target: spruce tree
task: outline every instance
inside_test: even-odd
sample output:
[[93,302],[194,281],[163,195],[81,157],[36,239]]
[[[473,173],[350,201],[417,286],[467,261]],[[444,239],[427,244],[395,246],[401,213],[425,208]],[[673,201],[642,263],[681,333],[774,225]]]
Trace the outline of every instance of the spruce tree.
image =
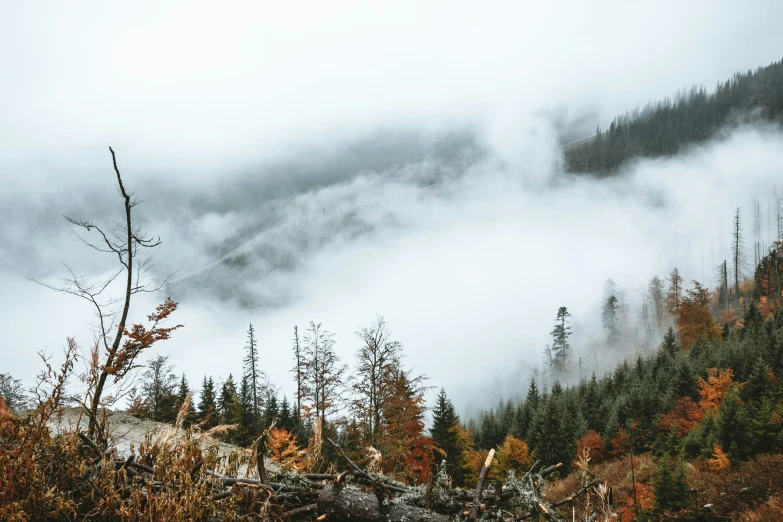
[[210,429],[218,424],[218,417],[215,391],[214,384],[212,377],[204,376],[202,383],[200,398],[198,406],[198,419],[201,424],[203,429]]
[[267,429],[271,426],[273,422],[278,421],[276,425],[278,427],[282,427],[280,421],[280,410],[277,399],[276,394],[270,391],[267,398],[266,405],[262,418],[262,429]]
[[260,419],[261,410],[260,407],[260,395],[262,391],[263,372],[259,369],[259,359],[256,339],[252,323],[250,323],[246,348],[247,352],[243,361],[244,365],[244,376],[247,377],[252,397],[252,404],[251,408],[253,416],[257,419]]
[[[432,426],[430,430],[431,436],[437,447],[446,452],[446,472],[458,483],[462,483],[464,476],[464,472],[462,468],[462,459],[456,431],[459,422],[459,418],[451,402],[446,395],[445,389],[441,388],[432,412]],[[436,463],[440,464],[443,459],[439,454],[436,458]]]
[[[184,403],[190,391],[189,385],[185,374],[183,372],[179,385],[177,401],[177,410],[179,411]],[[197,417],[194,401],[192,396],[183,422],[183,427],[189,427],[196,421]]]
[[233,379],[233,375],[229,373],[229,376],[222,386],[220,395],[218,398],[218,406],[222,424],[234,424],[237,422],[236,413],[237,393],[236,386]]
[[555,362],[562,366],[566,363],[570,346],[568,338],[571,334],[571,330],[567,323],[568,319],[571,315],[565,306],[558,308],[555,326],[551,333],[553,338],[552,351]]
[[670,327],[665,335],[662,343],[660,349],[665,353],[673,357],[680,351],[681,351],[676,339],[676,336],[672,328]]
[[664,510],[677,510],[689,507],[689,487],[687,481],[685,468],[680,458],[664,457],[658,461],[653,480],[653,484],[656,502],[655,509],[658,513]]
[[617,299],[615,295],[610,295],[605,302],[602,311],[602,319],[603,327],[606,332],[608,344],[612,345],[616,344],[619,339],[619,331],[617,321]]
[[288,400],[286,396],[284,396],[280,404],[279,427],[284,429],[292,433],[296,428],[295,420],[292,414],[291,407]]

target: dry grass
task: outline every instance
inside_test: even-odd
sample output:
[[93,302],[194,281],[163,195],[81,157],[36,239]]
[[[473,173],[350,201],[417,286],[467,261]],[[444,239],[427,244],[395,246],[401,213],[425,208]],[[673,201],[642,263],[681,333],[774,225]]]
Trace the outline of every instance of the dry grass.
[[235,485],[232,496],[218,501],[211,500],[214,494],[225,490],[222,482],[205,475],[204,470],[212,470],[222,474],[235,474],[250,462],[246,454],[223,455],[216,443],[195,435],[191,429],[179,434],[179,426],[148,435],[135,452],[135,463],[155,468],[154,475],[148,477],[134,471],[133,467],[119,467],[111,453],[98,458],[93,450],[83,444],[75,431],[53,435],[47,423],[59,408],[55,401],[48,399],[25,418],[15,418],[0,401],[0,520],[11,522],[73,520],[85,519],[126,522],[145,521],[237,520],[264,513],[275,516],[269,506],[270,492],[257,488]]

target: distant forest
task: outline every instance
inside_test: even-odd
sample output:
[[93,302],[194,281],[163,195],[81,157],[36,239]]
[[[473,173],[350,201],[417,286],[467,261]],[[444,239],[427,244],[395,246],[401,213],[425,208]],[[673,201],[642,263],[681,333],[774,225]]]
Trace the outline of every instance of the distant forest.
[[675,97],[648,104],[643,109],[617,116],[606,131],[598,127],[594,136],[567,146],[564,152],[567,169],[571,172],[591,172],[605,175],[614,172],[627,160],[637,157],[656,157],[674,154],[688,145],[703,142],[713,137],[724,125],[753,120],[776,122],[783,120],[783,59],[770,65],[744,74],[738,73],[724,82],[718,82],[714,92],[709,95],[704,87],[694,87],[688,92],[678,93]]

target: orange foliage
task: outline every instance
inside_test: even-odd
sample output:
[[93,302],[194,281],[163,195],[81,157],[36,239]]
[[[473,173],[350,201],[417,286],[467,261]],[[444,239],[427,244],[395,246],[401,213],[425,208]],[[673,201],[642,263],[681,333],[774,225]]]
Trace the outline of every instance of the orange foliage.
[[713,457],[708,461],[710,470],[715,471],[720,471],[730,468],[731,463],[727,456],[720,445],[714,443],[713,448]]
[[720,324],[727,324],[734,325],[737,320],[736,313],[734,309],[729,308],[725,309],[721,312],[720,319]]
[[109,374],[114,375],[115,384],[131,370],[135,368],[134,361],[141,351],[152,346],[155,342],[169,339],[172,331],[182,327],[182,323],[172,327],[162,327],[158,325],[167,320],[177,308],[179,304],[168,297],[163,304],[157,306],[155,312],[147,316],[148,320],[153,324],[148,330],[143,324],[133,324],[131,330],[125,329],[123,333],[126,337],[123,347],[115,353],[111,364],[103,369]]
[[675,430],[679,438],[682,438],[698,425],[704,417],[705,412],[698,404],[689,397],[684,397],[678,400],[671,412],[661,415],[658,424],[659,429],[666,432]]
[[607,457],[604,447],[602,436],[593,430],[588,430],[577,442],[577,447],[575,463],[587,450],[589,453],[590,463],[594,465],[604,461]]
[[630,452],[631,446],[630,435],[624,428],[620,428],[617,433],[615,437],[611,439],[610,443],[612,448],[612,455],[617,456],[621,456],[626,454]]
[[698,391],[701,397],[700,406],[705,413],[717,412],[726,393],[730,391],[737,391],[746,383],[737,383],[733,381],[733,370],[728,368],[719,373],[716,367],[708,370],[708,377],[706,381],[700,377],[698,379]]
[[7,406],[7,405],[1,396],[0,399],[0,434],[7,430],[11,430],[15,426],[17,419]]
[[[636,482],[635,487],[637,507],[641,510],[650,510],[654,507],[655,499],[654,493],[649,484],[645,484],[640,482]],[[632,486],[631,493],[622,503],[618,510],[621,522],[631,522],[636,519],[637,511],[634,507],[633,488]]]
[[765,320],[771,316],[774,310],[774,306],[768,302],[767,296],[761,296],[759,303],[759,308],[762,316]]
[[459,423],[450,429],[455,431],[457,438],[457,444],[461,457],[461,466],[465,475],[464,480],[467,485],[475,485],[482,465],[485,458],[475,449],[475,444],[472,438],[471,432],[467,430]]
[[271,428],[267,445],[269,452],[269,456],[279,464],[284,472],[294,471],[299,469],[302,465],[300,450],[294,434],[282,428]]
[[687,291],[687,296],[681,302],[676,324],[683,350],[688,350],[696,340],[721,340],[721,331],[708,307],[709,299],[709,291],[697,282],[694,282],[694,288]]
[[508,434],[502,445],[498,446],[494,464],[491,470],[491,476],[496,480],[505,478],[510,470],[514,470],[518,476],[528,470],[532,464],[533,460],[533,455],[528,446],[525,442],[516,438]]
[[423,391],[414,389],[413,384],[404,372],[397,372],[390,385],[392,388],[386,402],[382,424],[383,432],[379,438],[378,447],[383,455],[382,465],[384,472],[411,483],[421,484],[427,482],[434,464],[435,443],[430,437],[424,436],[423,414],[425,409]]

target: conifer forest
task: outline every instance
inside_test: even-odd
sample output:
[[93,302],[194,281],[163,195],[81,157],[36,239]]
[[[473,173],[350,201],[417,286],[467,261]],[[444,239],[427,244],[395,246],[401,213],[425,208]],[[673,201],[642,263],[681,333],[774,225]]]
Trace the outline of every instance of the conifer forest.
[[6,335],[0,353],[0,522],[270,521],[444,522],[783,521],[783,58],[783,6],[760,1],[738,6],[695,1],[670,12],[656,4],[509,3],[331,4],[46,4],[2,3],[0,106],[0,326]]

